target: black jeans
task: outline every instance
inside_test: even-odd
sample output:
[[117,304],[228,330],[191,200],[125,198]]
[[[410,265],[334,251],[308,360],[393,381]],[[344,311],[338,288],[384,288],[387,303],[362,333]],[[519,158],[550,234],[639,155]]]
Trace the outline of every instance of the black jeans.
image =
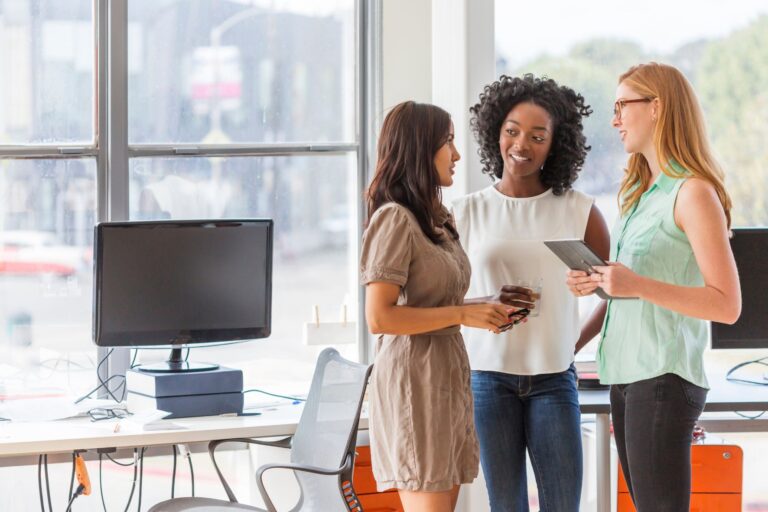
[[703,409],[706,400],[707,390],[691,383],[674,374],[665,374],[658,377],[623,385],[611,385],[610,398],[614,432],[620,462],[637,512],[688,512],[690,505],[691,475],[691,445],[693,428]]

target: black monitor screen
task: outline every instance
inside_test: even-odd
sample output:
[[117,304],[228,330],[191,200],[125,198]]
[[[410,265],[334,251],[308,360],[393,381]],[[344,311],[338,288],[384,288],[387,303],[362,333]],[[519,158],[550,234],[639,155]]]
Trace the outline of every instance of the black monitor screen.
[[262,338],[270,335],[271,315],[272,246],[273,222],[266,219],[244,220],[131,222],[103,223],[96,225],[95,252],[94,342],[100,346],[125,346],[170,345]]
[[768,228],[734,228],[731,244],[739,274],[742,296],[742,312],[736,323],[729,325],[712,322],[712,349],[743,348],[768,349]]

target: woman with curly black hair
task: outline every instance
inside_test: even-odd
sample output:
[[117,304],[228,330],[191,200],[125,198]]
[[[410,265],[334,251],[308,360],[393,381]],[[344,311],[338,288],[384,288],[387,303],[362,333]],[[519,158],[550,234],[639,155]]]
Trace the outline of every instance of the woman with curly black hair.
[[[580,334],[577,301],[566,286],[563,264],[542,244],[545,239],[582,238],[606,260],[610,249],[607,226],[593,199],[572,189],[589,151],[581,121],[592,112],[580,94],[551,80],[528,74],[522,77],[505,76],[485,87],[478,103],[471,108],[471,124],[478,142],[483,171],[492,178],[493,185],[453,202],[453,210],[460,238],[473,269],[468,296],[494,296],[503,304],[531,309],[528,322],[500,336],[480,329],[467,329],[465,338],[471,362],[475,424],[480,443],[481,461],[493,511],[528,511],[525,452],[529,454],[536,477],[541,511],[578,512],[582,477],[582,458],[579,404],[573,360],[582,340],[589,340],[599,332],[605,307],[601,303]],[[540,283],[542,289],[534,291],[524,283]]]

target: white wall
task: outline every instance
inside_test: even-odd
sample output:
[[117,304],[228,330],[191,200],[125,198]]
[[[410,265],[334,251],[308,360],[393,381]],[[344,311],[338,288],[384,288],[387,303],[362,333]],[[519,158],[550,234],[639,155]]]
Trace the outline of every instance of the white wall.
[[[495,79],[494,22],[494,0],[382,0],[382,101],[384,112],[379,113],[378,126],[387,110],[401,101],[412,100],[436,104],[451,113],[454,122],[456,147],[463,157],[457,168],[453,187],[443,190],[444,202],[486,186],[491,182],[481,171],[475,143],[469,127],[469,107],[476,103],[483,86]],[[463,486],[456,512],[481,512],[489,509],[484,481],[481,476],[473,485]]]
[[457,168],[454,186],[443,191],[445,202],[488,185],[490,180],[481,173],[474,140],[469,128],[469,106],[475,103],[483,86],[495,78],[495,61],[493,28],[494,0],[382,0],[382,101],[384,112],[380,113],[379,126],[387,109],[402,101],[411,100],[436,104],[450,112],[454,122],[457,148],[463,157]]
[[382,0],[382,103],[384,112],[376,114],[381,115],[381,121],[388,110],[402,101],[411,100],[430,103],[432,86],[431,70],[432,62],[431,39],[431,0]]

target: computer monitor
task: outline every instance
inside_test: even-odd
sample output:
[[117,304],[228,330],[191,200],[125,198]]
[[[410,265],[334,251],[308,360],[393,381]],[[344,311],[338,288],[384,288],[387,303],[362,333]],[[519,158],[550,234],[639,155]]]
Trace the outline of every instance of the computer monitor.
[[732,325],[711,322],[712,349],[733,349],[737,348],[758,349],[768,349],[768,228],[734,228],[731,246],[739,273],[742,296],[742,312],[738,320]]
[[116,222],[98,223],[95,228],[95,261],[93,335],[97,346],[114,347],[133,347],[169,345],[172,350],[170,359],[165,364],[141,366],[141,370],[172,372],[213,370],[219,365],[186,362],[181,356],[183,347],[195,344],[264,338],[271,334],[271,317],[273,221],[269,219],[215,220]]

